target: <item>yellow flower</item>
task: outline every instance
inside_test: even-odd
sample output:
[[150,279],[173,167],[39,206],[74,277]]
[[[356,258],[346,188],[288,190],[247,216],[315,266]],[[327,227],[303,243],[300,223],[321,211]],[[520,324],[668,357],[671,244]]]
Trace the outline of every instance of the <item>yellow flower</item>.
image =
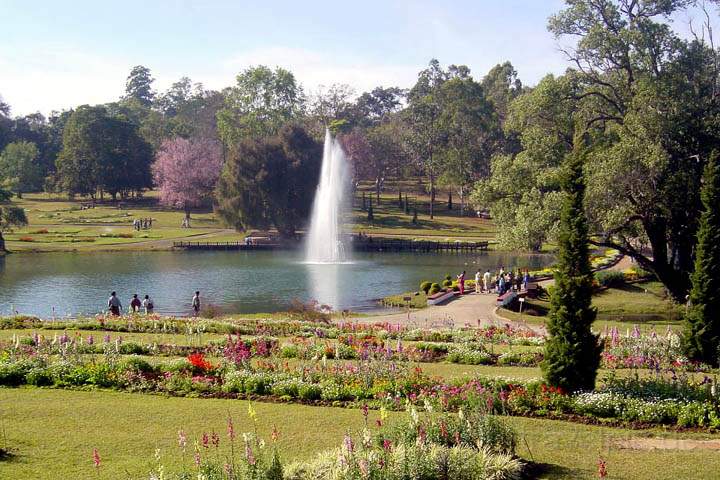
[[257,415],[251,403],[248,403],[248,415],[250,418],[252,420],[256,422],[257,420]]

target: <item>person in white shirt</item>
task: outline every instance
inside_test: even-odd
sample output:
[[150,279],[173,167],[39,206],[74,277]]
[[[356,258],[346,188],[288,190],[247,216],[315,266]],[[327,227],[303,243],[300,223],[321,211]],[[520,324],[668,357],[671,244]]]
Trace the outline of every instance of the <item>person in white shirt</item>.
[[489,284],[490,284],[491,276],[489,269],[488,269],[483,276],[483,280],[484,290],[486,293],[490,293]]
[[142,305],[144,309],[146,315],[151,314],[152,314],[154,309],[154,305],[153,300],[148,296],[150,295],[145,295]]
[[482,289],[481,278],[481,273],[480,269],[478,269],[475,275],[475,293],[477,294],[481,293]]

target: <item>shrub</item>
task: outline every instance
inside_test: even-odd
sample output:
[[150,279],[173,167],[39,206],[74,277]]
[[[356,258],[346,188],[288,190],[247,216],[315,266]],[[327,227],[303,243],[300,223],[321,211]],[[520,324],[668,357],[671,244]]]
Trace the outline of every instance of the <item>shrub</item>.
[[433,283],[430,288],[429,293],[431,295],[433,295],[439,292],[441,289],[440,285],[436,283]]
[[448,288],[452,287],[453,286],[453,282],[451,280],[447,279],[442,283],[443,287]]
[[625,282],[625,276],[623,272],[617,271],[600,271],[595,273],[595,279],[600,286],[610,288],[616,288],[623,285]]
[[430,290],[433,284],[431,283],[433,282],[425,281],[420,284],[420,290],[426,293],[427,294]]

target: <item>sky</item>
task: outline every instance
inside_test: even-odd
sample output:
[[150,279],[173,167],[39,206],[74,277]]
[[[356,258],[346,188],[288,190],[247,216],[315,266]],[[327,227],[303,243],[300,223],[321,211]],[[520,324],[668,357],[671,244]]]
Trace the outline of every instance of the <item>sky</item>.
[[[511,60],[524,84],[532,85],[548,73],[560,74],[569,66],[559,48],[561,43],[546,30],[547,18],[563,8],[563,0],[387,0],[383,1],[247,0],[122,0],[0,0],[0,96],[11,106],[13,115],[23,115],[39,111],[45,114],[79,105],[115,101],[123,94],[126,77],[135,64],[151,68],[157,90],[162,91],[184,75],[208,88],[220,89],[233,84],[235,75],[251,65],[281,66],[292,71],[308,93],[335,83],[347,83],[359,94],[378,86],[410,87],[432,57],[444,64],[467,64],[478,79],[497,63]],[[685,30],[692,13],[676,20],[679,30]]]

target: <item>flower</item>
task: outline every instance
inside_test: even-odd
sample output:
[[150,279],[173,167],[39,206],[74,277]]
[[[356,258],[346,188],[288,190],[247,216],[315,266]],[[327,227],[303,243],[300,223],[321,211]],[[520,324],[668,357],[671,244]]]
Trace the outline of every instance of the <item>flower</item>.
[[101,465],[101,459],[98,451],[96,447],[95,449],[94,447],[92,456],[93,458],[93,463],[96,469],[99,469]]
[[271,438],[273,442],[277,442],[277,441],[279,437],[279,432],[276,426],[274,424],[273,427],[271,434]]
[[601,456],[598,461],[598,477],[601,478],[605,478],[607,477],[607,473],[606,462]]
[[228,417],[227,422],[227,434],[231,441],[234,441],[235,437],[235,434],[233,422],[231,417]]
[[187,444],[187,437],[184,431],[179,429],[178,434],[178,444],[180,448],[185,449]]
[[249,418],[255,422],[257,422],[257,415],[252,405],[252,403],[248,403],[248,414]]

